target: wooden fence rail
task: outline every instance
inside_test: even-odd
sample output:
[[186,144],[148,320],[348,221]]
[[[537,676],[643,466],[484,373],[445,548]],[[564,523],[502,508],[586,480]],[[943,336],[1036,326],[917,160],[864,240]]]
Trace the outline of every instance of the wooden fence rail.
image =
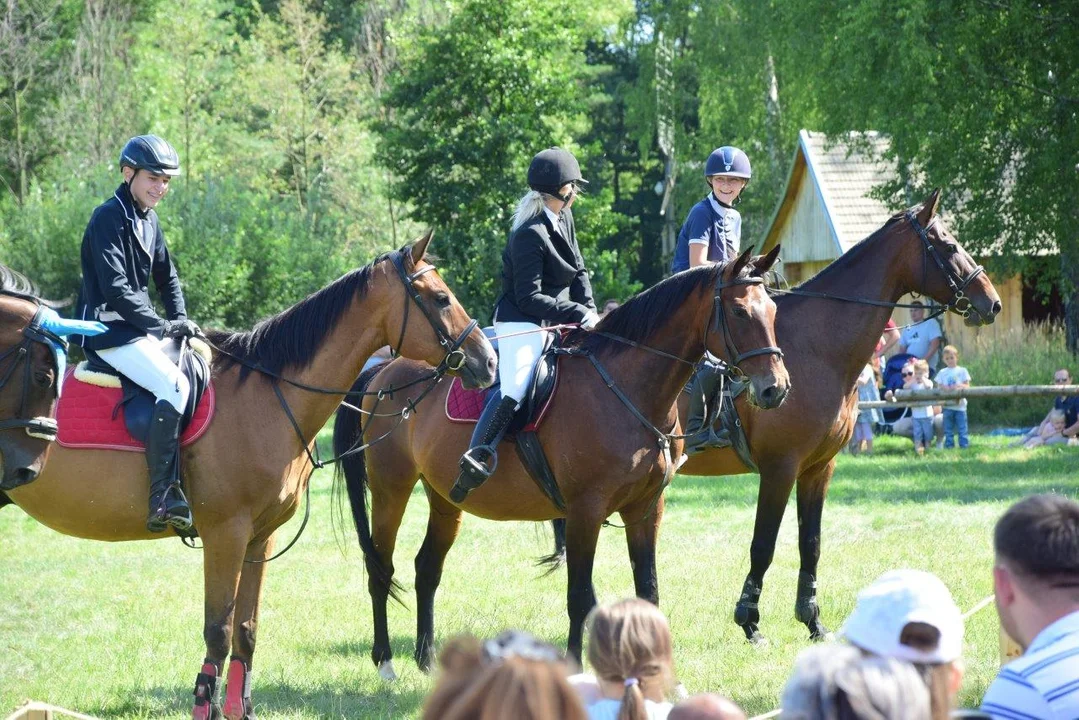
[[864,401],[858,403],[859,410],[872,409],[906,407],[922,407],[930,405],[954,405],[962,398],[1039,396],[1050,397],[1079,395],[1079,385],[1012,385],[1008,386],[979,386],[956,389],[935,388],[919,390],[892,390],[895,400]]

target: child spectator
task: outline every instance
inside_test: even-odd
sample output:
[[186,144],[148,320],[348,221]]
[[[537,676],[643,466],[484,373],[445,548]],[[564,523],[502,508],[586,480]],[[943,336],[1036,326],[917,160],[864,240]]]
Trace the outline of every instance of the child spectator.
[[[933,435],[933,424],[934,410],[932,406],[911,407],[913,441],[916,452],[919,456],[924,455],[926,449],[932,445]],[[903,371],[904,389],[914,390],[929,389],[933,387],[933,381],[929,379],[929,369],[928,362],[922,358],[913,362],[909,370],[905,367]]]
[[672,685],[674,676],[672,639],[667,619],[656,606],[642,599],[632,598],[596,607],[587,619],[588,633],[587,659],[596,676],[578,675],[569,679],[585,699],[589,720],[666,720],[673,704],[666,701],[666,692]]
[[747,720],[744,712],[733,702],[729,699],[717,694],[706,693],[693,696],[675,705],[667,720]]
[[[944,448],[950,448],[954,447],[953,435],[958,434],[958,444],[960,449],[969,447],[969,442],[967,416],[967,401],[964,397],[953,407],[944,407],[943,412]],[[952,345],[946,345],[943,350],[943,360],[946,367],[938,372],[935,380],[937,387],[947,389],[960,389],[970,387],[971,377],[966,368],[958,365],[958,349]]]
[[[853,436],[848,447],[850,452],[856,456],[860,452],[871,454],[873,447],[873,425],[881,421],[879,413],[876,409],[860,410],[856,423]],[[856,381],[859,401],[879,401],[880,397],[872,364],[867,364]]]
[[1066,424],[1066,416],[1064,410],[1053,409],[1049,414],[1046,422],[1039,427],[1038,433],[1025,441],[1023,447],[1029,449],[1048,444],[1062,444],[1068,441],[1063,434]]
[[546,720],[550,718],[565,718],[569,720],[584,720],[588,717],[578,696],[568,682],[566,664],[557,648],[537,640],[527,632],[507,631],[496,638],[482,643],[473,638],[464,637],[451,640],[440,655],[441,676],[425,705],[422,716],[423,720],[473,720],[481,718],[511,718],[523,720]]

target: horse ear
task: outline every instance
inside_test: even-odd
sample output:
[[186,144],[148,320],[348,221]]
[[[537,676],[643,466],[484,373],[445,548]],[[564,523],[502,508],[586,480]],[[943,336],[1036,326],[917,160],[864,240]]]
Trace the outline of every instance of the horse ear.
[[754,261],[754,276],[761,276],[770,270],[779,257],[780,250],[780,246],[778,243],[770,252],[765,255],[757,257]]
[[731,273],[731,278],[737,278],[748,263],[753,251],[753,248],[748,248],[734,261]]
[[939,204],[941,189],[939,187],[934,189],[929,198],[927,198],[918,214],[918,219],[923,227],[927,227],[937,213]]
[[433,236],[433,228],[428,228],[424,235],[415,241],[410,248],[409,253],[413,266],[417,265],[423,258],[426,252],[428,246]]

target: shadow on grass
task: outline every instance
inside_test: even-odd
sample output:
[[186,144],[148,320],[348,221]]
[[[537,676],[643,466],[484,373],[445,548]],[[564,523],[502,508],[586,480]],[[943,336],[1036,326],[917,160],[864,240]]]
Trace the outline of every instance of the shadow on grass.
[[[350,692],[347,687],[301,687],[286,683],[267,683],[255,681],[252,694],[256,714],[272,714],[278,716],[297,716],[371,718],[395,718],[416,716],[426,697],[425,691],[383,684],[375,692]],[[83,707],[81,711],[100,718],[152,718],[164,715],[188,715],[193,705],[191,687],[181,686],[132,689],[132,699],[119,702],[107,702],[97,706]],[[224,701],[224,690],[220,698]]]
[[[864,458],[841,457],[829,489],[827,503],[853,505],[863,504],[948,501],[960,504],[1013,501],[1027,494],[1050,491],[1079,495],[1079,476],[1074,470],[1079,454],[1065,451],[1014,457],[1015,451],[978,449],[964,453],[933,452],[927,458],[919,459],[908,453],[895,453]],[[668,495],[668,508],[682,507],[710,509],[725,505],[755,506],[759,481],[758,476],[749,474],[725,477],[677,476]]]

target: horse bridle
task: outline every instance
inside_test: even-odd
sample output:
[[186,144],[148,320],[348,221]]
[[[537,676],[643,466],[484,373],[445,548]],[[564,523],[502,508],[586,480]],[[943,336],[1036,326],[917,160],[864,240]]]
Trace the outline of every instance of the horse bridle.
[[478,326],[478,321],[473,319],[455,340],[451,339],[426,307],[414,285],[415,281],[424,274],[437,269],[433,264],[427,264],[409,275],[404,268],[400,252],[391,255],[391,259],[404,285],[407,294],[405,303],[401,330],[398,341],[393,350],[395,356],[399,355],[405,337],[410,307],[409,297],[419,307],[438,337],[439,343],[447,352],[440,366],[455,371],[459,370],[464,366],[466,359],[464,352],[460,349],[469,336]]
[[[57,420],[50,417],[23,417],[25,412],[32,380],[33,370],[30,353],[33,343],[40,343],[46,345],[51,353],[56,345],[67,348],[67,340],[41,326],[41,316],[46,306],[39,305],[35,314],[23,332],[24,339],[18,344],[0,355],[0,364],[10,356],[12,359],[7,369],[0,378],[0,390],[10,381],[19,365],[25,360],[22,394],[18,413],[14,419],[0,420],[0,431],[21,428],[31,437],[51,441],[55,440],[58,430]],[[62,379],[57,376],[54,387],[58,386]]]
[[714,323],[724,342],[727,355],[730,359],[727,363],[728,367],[741,375],[745,374],[739,366],[741,362],[749,358],[764,355],[775,355],[779,358],[783,358],[784,354],[778,346],[766,346],[740,353],[737,348],[731,332],[721,296],[722,291],[727,288],[742,285],[765,285],[764,279],[759,277],[739,277],[725,282],[721,281],[716,284],[712,314],[706,323],[704,334],[704,342],[707,349],[707,336]]
[[935,216],[926,226],[922,226],[914,212],[908,211],[905,215],[908,221],[919,236],[924,246],[923,255],[923,289],[925,285],[928,265],[928,258],[932,257],[938,267],[941,271],[952,294],[952,298],[946,307],[967,320],[972,313],[977,315],[980,320],[985,320],[984,316],[979,312],[965,293],[965,289],[969,286],[971,282],[984,272],[984,266],[978,265],[965,277],[961,277],[950,269],[928,236],[929,231],[938,220]]

